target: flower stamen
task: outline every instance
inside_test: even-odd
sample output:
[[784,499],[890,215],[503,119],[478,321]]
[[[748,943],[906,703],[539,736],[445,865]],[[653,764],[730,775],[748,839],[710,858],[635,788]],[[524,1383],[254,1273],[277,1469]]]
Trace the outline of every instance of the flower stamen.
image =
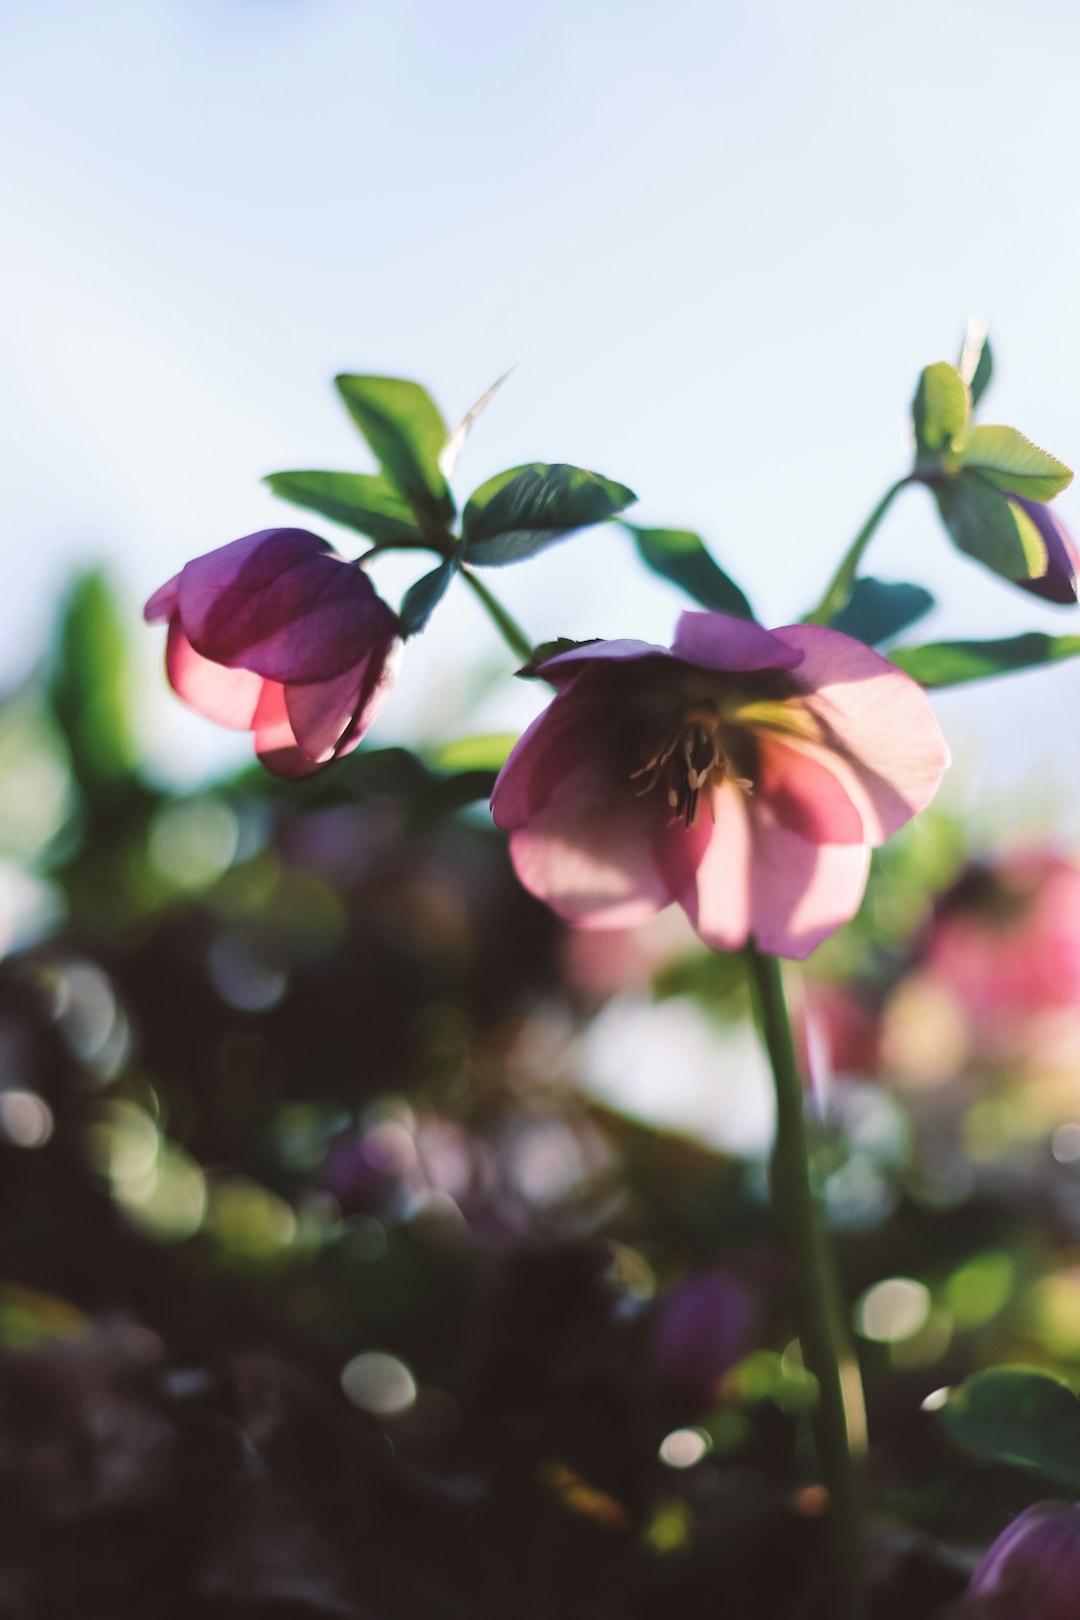
[[715,820],[712,788],[727,780],[747,795],[753,791],[752,781],[737,774],[721,739],[719,717],[711,708],[694,710],[685,716],[676,730],[647,761],[630,775],[632,782],[644,778],[642,786],[636,790],[636,796],[645,796],[663,781],[666,785],[666,797],[669,808],[674,812],[670,825],[680,822],[688,829],[695,824],[703,794],[711,816]]

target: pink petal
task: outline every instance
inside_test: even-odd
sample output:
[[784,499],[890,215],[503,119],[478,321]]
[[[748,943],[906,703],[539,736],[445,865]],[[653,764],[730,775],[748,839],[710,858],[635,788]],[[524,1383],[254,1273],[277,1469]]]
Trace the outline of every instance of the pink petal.
[[183,632],[177,618],[170,623],[166,652],[166,671],[171,686],[180,697],[205,717],[224,726],[240,730],[251,729],[264,684],[262,677],[245,670],[231,670],[205,659],[193,649]]
[[386,610],[366,573],[341,559],[318,536],[298,529],[272,529],[250,535],[186,564],[179,580],[180,615],[190,641],[204,656],[231,667],[241,666],[278,682],[312,683],[344,674],[379,636]]
[[[590,688],[589,681],[575,680],[533,721],[515,745],[497,778],[491,801],[491,812],[496,825],[507,832],[524,826],[552,797],[564,777],[604,751],[604,740],[610,728],[611,708],[609,696]],[[626,785],[629,797],[633,796],[628,770]]]
[[751,923],[750,884],[751,841],[748,806],[742,792],[727,782],[713,793],[713,819],[708,821],[706,809],[699,816],[696,827],[707,826],[707,841],[696,866],[675,896],[705,944],[720,949],[737,949],[746,943]]
[[752,819],[752,864],[750,882],[751,931],[760,950],[780,956],[802,958],[857,912],[864,892],[869,866],[869,851],[864,845],[821,845],[807,841],[755,807]]
[[180,576],[178,573],[156,591],[147,602],[144,609],[144,617],[147,623],[159,622],[171,619],[177,607]]
[[522,885],[567,920],[585,926],[617,927],[637,924],[671,902],[673,895],[656,854],[659,814],[667,810],[657,795],[637,799],[624,782],[614,782],[595,760],[585,759],[559,779],[543,807],[510,833],[510,854]]
[[300,779],[317,773],[324,765],[312,761],[298,746],[288,717],[284,688],[278,683],[266,681],[253,721],[256,752],[262,764],[274,774],[289,779]]
[[671,650],[677,658],[697,666],[720,671],[735,672],[771,669],[790,670],[801,664],[802,654],[798,648],[780,639],[780,633],[768,631],[756,623],[715,612],[690,611],[680,614]]
[[546,676],[556,670],[566,673],[574,673],[584,664],[599,662],[627,662],[651,657],[670,658],[672,652],[666,647],[632,639],[614,639],[589,642],[577,648],[555,655],[536,667],[538,671]]
[[759,738],[759,769],[755,790],[781,825],[815,844],[862,844],[866,842],[861,816],[835,772],[826,763],[812,757],[801,749],[772,735],[762,734]]
[[333,680],[308,684],[286,684],[285,703],[290,725],[300,748],[313,762],[326,763],[343,750],[339,746],[348,732],[350,750],[356,746],[391,690],[397,666],[389,667],[389,654],[394,637],[385,637],[354,666]]
[[835,771],[862,816],[867,844],[880,844],[932,800],[949,760],[949,751],[930,702],[918,684],[878,654],[844,634],[821,626],[797,625],[775,630],[773,635],[803,655],[797,678],[807,692],[803,703],[825,725],[829,768]]

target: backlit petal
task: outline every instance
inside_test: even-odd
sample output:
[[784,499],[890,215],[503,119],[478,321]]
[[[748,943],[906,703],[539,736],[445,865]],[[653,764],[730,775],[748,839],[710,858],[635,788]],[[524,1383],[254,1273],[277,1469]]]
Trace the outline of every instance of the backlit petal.
[[191,646],[175,618],[169,626],[166,654],[166,669],[169,682],[178,695],[205,717],[224,726],[240,730],[251,729],[264,684],[262,677],[245,670],[225,668],[202,657]]

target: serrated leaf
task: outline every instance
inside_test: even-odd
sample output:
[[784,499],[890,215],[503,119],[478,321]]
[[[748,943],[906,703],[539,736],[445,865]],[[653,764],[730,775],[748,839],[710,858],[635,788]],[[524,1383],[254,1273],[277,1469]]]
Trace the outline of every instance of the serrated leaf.
[[891,661],[927,688],[946,687],[1038,667],[1080,656],[1080,635],[1052,636],[1042,632],[1028,632],[1015,637],[992,640],[948,641],[911,648],[892,649],[888,655]]
[[1039,577],[1047,570],[1046,543],[1027,513],[976,472],[970,469],[960,474],[936,481],[932,486],[942,518],[955,544],[962,550],[1012,582]]
[[968,321],[957,369],[970,389],[972,411],[977,407],[992,378],[994,365],[993,351],[989,339],[985,320],[978,316],[971,316]]
[[921,374],[912,407],[912,412],[918,454],[936,455],[949,448],[967,430],[971,405],[968,386],[956,368],[945,362],[938,362],[925,368]]
[[505,471],[483,484],[471,497],[462,516],[467,562],[481,566],[499,566],[523,560],[577,529],[605,521],[637,500],[630,489],[589,471],[564,464],[535,463]]
[[1080,1489],[1080,1400],[1066,1384],[1043,1371],[1019,1367],[998,1367],[979,1372],[951,1391],[942,1403],[932,1410],[954,1441],[977,1456],[1034,1469],[1069,1489]]
[[458,426],[447,440],[439,456],[439,468],[448,481],[452,476],[462,449],[476,420],[517,367],[511,367],[491,385],[469,409]]
[[472,771],[498,771],[505,762],[518,739],[518,733],[498,733],[463,738],[441,745],[431,757],[431,762],[437,770],[449,772]]
[[876,646],[913,625],[926,615],[935,604],[932,594],[920,586],[904,582],[885,582],[869,577],[856,579],[850,598],[844,608],[830,621],[831,627],[862,641],[868,646]]
[[423,536],[416,523],[412,509],[398,490],[384,476],[311,470],[274,473],[264,479],[274,494],[298,506],[315,511],[366,536],[382,545],[409,546],[423,544]]
[[702,606],[708,609],[751,620],[755,616],[747,598],[738,586],[712,558],[699,535],[691,531],[659,528],[642,528],[629,524],[623,524],[633,538],[642,560],[655,573],[677,585]]
[[456,551],[454,555],[444,560],[433,570],[416,581],[407,591],[401,605],[400,616],[403,636],[407,638],[416,634],[425,627],[433,611],[446,592],[460,565],[460,552]]
[[453,516],[454,506],[445,478],[439,466],[439,458],[449,436],[443,417],[425,389],[415,382],[388,377],[343,374],[336,377],[336,385],[352,417],[369,444],[386,475],[417,511],[444,524]]
[[1040,502],[1048,501],[1071,484],[1073,473],[1067,466],[1035,445],[1016,429],[1000,425],[976,425],[970,429],[962,444],[956,448],[959,465],[972,469],[1000,489]]

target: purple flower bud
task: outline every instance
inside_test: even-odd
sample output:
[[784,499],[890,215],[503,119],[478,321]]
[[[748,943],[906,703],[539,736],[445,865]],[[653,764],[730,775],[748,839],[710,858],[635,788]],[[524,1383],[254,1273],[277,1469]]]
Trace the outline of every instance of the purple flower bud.
[[1009,500],[1020,507],[1032,521],[1044,542],[1047,552],[1046,572],[1038,578],[1016,581],[1028,591],[1054,603],[1069,605],[1077,602],[1080,567],[1080,554],[1067,530],[1053,509],[1048,505],[1013,495]]
[[997,1620],[1075,1620],[1080,1602],[1080,1506],[1050,1501],[1031,1505],[997,1538],[978,1565],[971,1580],[969,1596],[990,1600],[985,1609]]

